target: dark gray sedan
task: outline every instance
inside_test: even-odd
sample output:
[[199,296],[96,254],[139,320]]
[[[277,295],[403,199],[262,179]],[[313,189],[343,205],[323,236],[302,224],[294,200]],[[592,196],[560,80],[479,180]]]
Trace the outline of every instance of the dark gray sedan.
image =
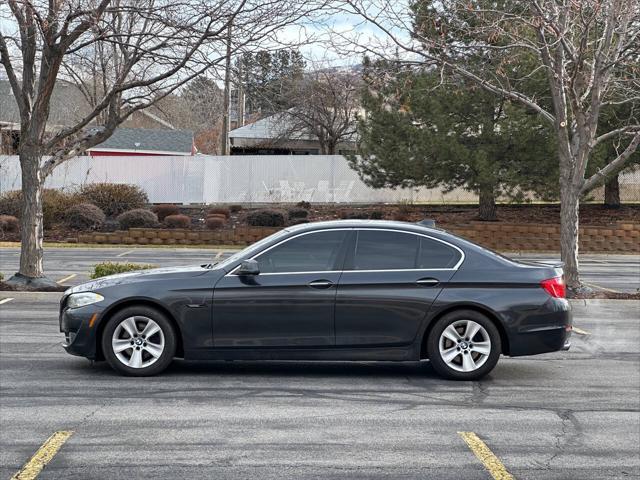
[[119,373],[135,376],[153,375],[162,372],[175,357],[187,359],[409,361],[428,359],[438,373],[450,379],[473,380],[492,371],[501,355],[522,356],[568,349],[571,329],[571,314],[560,266],[516,262],[442,230],[409,223],[380,221],[338,221],[307,224],[284,229],[219,263],[180,268],[164,268],[110,276],[68,289],[60,303],[60,329],[65,335],[64,347],[67,352],[94,360],[105,360]]

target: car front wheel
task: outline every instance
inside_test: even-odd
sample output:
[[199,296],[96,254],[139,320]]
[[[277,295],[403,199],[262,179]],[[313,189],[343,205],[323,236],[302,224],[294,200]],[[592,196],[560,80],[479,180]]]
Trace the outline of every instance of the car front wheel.
[[501,342],[500,335],[494,323],[481,313],[470,310],[459,310],[447,314],[437,321],[430,332],[427,342],[429,358],[436,372],[446,378],[457,380],[476,380],[486,375],[495,367],[501,353]]
[[176,349],[176,336],[174,328],[168,318],[160,312],[147,306],[132,306],[115,313],[108,321],[102,336],[102,350],[107,361],[112,368],[123,375],[132,376],[150,376],[162,372],[172,362]]

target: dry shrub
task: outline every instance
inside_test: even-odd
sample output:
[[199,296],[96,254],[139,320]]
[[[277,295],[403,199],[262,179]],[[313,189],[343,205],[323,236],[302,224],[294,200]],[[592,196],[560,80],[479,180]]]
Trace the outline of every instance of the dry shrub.
[[151,228],[157,226],[158,222],[158,218],[152,211],[144,209],[135,209],[123,213],[118,216],[117,219],[121,229],[126,230],[130,228]]
[[208,216],[219,214],[217,215],[223,215],[228,219],[230,216],[231,212],[229,208],[223,207],[215,207],[208,210]]
[[89,203],[83,203],[81,204],[75,205],[68,210],[65,215],[65,225],[71,228],[80,230],[101,228],[105,220],[105,215],[99,207]]
[[144,190],[137,185],[108,183],[96,183],[83,186],[79,192],[86,202],[91,203],[97,206],[109,217],[116,216],[128,211],[140,209],[148,203],[148,197]]
[[160,222],[164,221],[167,216],[174,216],[180,214],[180,210],[178,206],[170,204],[159,204],[161,205],[156,205],[151,209],[157,216]]
[[216,215],[217,216],[208,216],[205,221],[205,224],[208,230],[216,230],[221,228],[225,226],[226,224],[226,219],[220,216]]
[[247,216],[247,223],[252,226],[277,227],[285,225],[286,219],[285,215],[282,211],[264,209],[266,210],[258,210],[250,212]]
[[177,214],[175,215],[169,215],[164,218],[165,225],[169,228],[189,228],[191,224],[191,219],[188,215]]
[[19,220],[15,216],[9,215],[0,215],[0,233],[18,232],[19,228]]
[[243,210],[243,206],[238,204],[233,204],[235,205],[230,205],[229,208],[230,212],[235,213],[237,213]]

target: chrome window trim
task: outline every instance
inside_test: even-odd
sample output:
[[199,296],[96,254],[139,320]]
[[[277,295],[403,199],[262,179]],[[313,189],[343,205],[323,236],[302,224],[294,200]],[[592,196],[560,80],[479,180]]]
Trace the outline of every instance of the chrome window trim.
[[[291,237],[284,239],[253,256],[248,260],[254,260],[276,247],[293,239],[309,234],[336,231],[387,231],[421,236],[444,244],[456,250],[460,253],[460,258],[454,267],[446,268],[405,269],[390,269],[368,270],[339,270],[296,272],[281,272],[261,273],[258,275],[294,275],[328,273],[369,273],[392,272],[429,271],[457,271],[465,259],[465,254],[463,250],[457,246],[446,241],[426,234],[390,228],[375,228],[347,227],[345,228],[335,228],[309,231],[300,233]],[[240,267],[240,264],[224,276],[236,276],[235,271]]]

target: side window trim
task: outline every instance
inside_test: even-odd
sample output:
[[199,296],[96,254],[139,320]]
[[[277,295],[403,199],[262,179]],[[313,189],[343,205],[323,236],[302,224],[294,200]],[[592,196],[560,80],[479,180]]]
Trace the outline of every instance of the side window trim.
[[[337,261],[341,260],[344,268],[344,255],[341,259],[341,253],[345,247],[345,243],[348,245],[350,238],[350,234],[353,230],[353,228],[334,228],[332,229],[315,230],[307,232],[303,232],[284,239],[269,247],[257,253],[248,259],[254,260],[271,250],[291,240],[304,236],[316,233],[320,233],[338,231],[348,231],[339,250]],[[301,275],[305,274],[324,273],[338,273],[343,270],[332,270],[311,271],[299,272],[276,272],[262,273],[259,275],[290,275],[297,274]],[[236,276],[235,271],[240,267],[240,263],[224,276]]]
[[[425,271],[457,271],[465,259],[464,251],[458,247],[446,241],[426,234],[416,232],[387,228],[355,228],[357,235],[352,255],[350,259],[349,269],[347,269],[347,265],[344,266],[344,273],[360,273],[391,272]],[[384,231],[408,234],[426,238],[436,241],[456,250],[459,254],[459,258],[457,262],[453,267],[445,268],[424,268],[402,269],[382,269],[360,270],[353,270],[354,265],[355,255],[357,251],[357,243],[360,231]],[[417,256],[419,255],[422,247],[421,244],[423,242],[418,242]]]
[[[322,232],[335,231],[347,231],[354,232],[355,235],[346,234],[342,248],[347,249],[353,245],[353,251],[345,250],[346,252],[342,260],[342,270],[331,270],[300,272],[283,272],[263,273],[260,275],[282,275],[324,273],[341,273],[386,272],[419,271],[457,271],[464,261],[465,257],[464,251],[455,245],[441,239],[426,234],[389,228],[355,228],[334,228],[304,232],[284,239],[248,258],[254,260],[261,255],[278,246],[301,236]],[[439,242],[452,248],[458,252],[460,256],[459,260],[453,267],[447,268],[425,268],[403,269],[358,270],[348,270],[347,267],[352,268],[357,246],[358,235],[360,231],[385,231],[409,234],[430,239]],[[240,267],[240,263],[229,272],[225,276],[235,275],[235,271]],[[419,241],[419,249],[421,248]]]

